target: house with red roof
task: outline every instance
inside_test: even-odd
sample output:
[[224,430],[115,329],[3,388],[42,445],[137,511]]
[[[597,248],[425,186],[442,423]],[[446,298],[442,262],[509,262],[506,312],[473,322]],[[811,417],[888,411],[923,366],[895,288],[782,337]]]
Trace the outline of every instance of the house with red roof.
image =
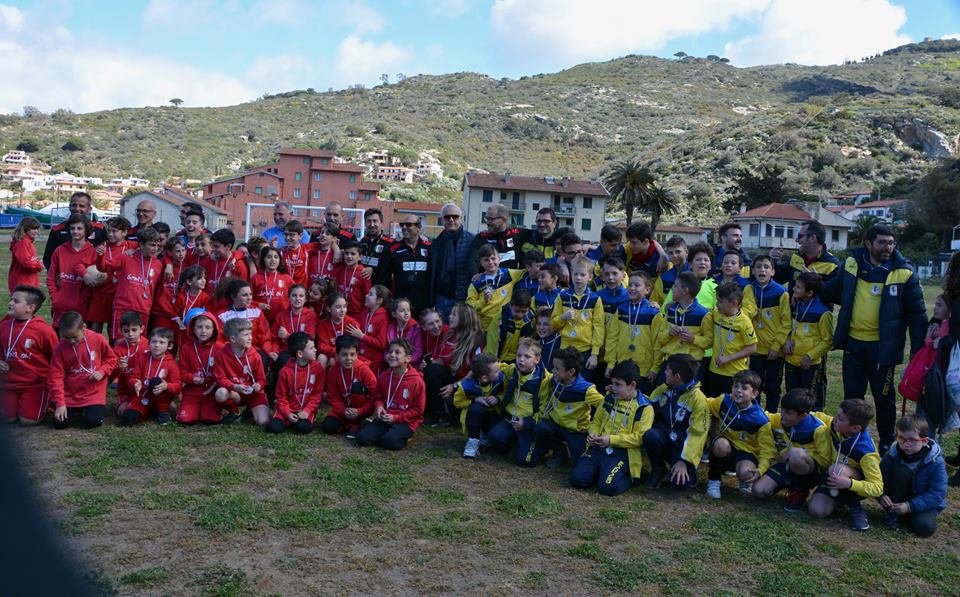
[[856,226],[855,222],[833,212],[815,202],[790,202],[786,203],[772,203],[733,215],[732,220],[740,224],[743,231],[743,248],[762,251],[774,248],[797,249],[796,234],[805,221],[814,220],[824,225],[827,233],[826,243],[828,250],[839,250],[847,248],[849,232]]

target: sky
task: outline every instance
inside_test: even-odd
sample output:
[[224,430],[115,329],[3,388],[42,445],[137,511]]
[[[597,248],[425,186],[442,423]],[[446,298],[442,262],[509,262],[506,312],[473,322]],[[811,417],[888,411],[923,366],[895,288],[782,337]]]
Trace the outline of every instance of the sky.
[[0,114],[17,113],[27,104],[48,112],[63,107],[79,112],[163,104],[180,97],[186,106],[233,105],[270,93],[310,88],[322,91],[360,84],[373,87],[385,72],[393,83],[400,72],[407,76],[470,71],[503,78],[559,71],[585,62],[609,60],[629,54],[646,54],[669,58],[680,50],[694,56],[724,55],[736,66],[785,63],[835,64],[927,38],[960,38],[960,0],[247,0],[40,0],[30,1],[0,0]]

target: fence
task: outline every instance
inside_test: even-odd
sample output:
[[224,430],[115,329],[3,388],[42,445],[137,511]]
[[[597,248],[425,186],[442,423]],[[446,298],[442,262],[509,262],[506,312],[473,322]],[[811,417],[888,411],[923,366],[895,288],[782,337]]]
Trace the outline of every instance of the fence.
[[[246,217],[245,240],[261,235],[267,229],[274,226],[273,213],[275,205],[271,203],[248,203],[246,207]],[[292,209],[294,219],[298,219],[311,234],[323,224],[326,207],[322,206],[306,206],[294,205]],[[363,216],[364,210],[355,208],[344,208],[340,227],[349,230],[359,238],[363,236],[365,228]]]

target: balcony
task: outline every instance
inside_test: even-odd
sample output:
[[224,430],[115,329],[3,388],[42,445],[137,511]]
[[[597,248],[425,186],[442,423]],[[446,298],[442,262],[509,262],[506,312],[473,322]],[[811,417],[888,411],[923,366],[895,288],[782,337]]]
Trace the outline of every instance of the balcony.
[[522,200],[518,201],[511,200],[507,199],[508,200],[501,200],[500,204],[507,208],[511,212],[522,213],[526,211],[526,202]]
[[576,214],[576,207],[572,205],[562,205],[554,208],[555,212],[558,217],[574,217]]

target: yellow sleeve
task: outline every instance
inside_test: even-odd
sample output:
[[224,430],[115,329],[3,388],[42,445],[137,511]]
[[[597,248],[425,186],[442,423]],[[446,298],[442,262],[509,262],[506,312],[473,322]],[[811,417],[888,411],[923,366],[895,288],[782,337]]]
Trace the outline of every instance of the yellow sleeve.
[[[587,433],[599,436],[602,435],[603,427],[608,417],[607,411],[602,407],[597,408],[592,419]],[[611,446],[612,444],[612,436],[611,438]]]
[[495,318],[489,326],[486,332],[486,343],[484,347],[484,351],[495,356],[499,354],[499,342],[500,336],[499,332],[500,318]]
[[741,304],[741,310],[746,316],[752,320],[757,316],[759,308],[757,304],[755,294],[752,285],[748,285],[744,290],[743,297]]
[[743,348],[758,344],[758,340],[753,322],[749,317],[737,317],[738,324],[742,332],[742,336],[744,340]]
[[666,314],[667,312],[667,306],[673,302],[673,290],[672,288],[665,296],[663,301],[660,306],[661,313]]
[[665,294],[663,290],[663,285],[662,278],[658,276],[654,282],[649,298],[650,302],[658,303],[658,305],[662,305]]
[[706,404],[710,415],[712,419],[719,419],[719,415],[720,407],[722,403],[722,396],[718,397],[706,397]]
[[768,470],[772,462],[777,456],[777,452],[773,437],[771,425],[769,422],[758,430],[757,434],[758,450],[757,458],[758,460],[758,471],[761,476]]
[[833,316],[832,312],[825,312],[821,317],[818,323],[818,337],[819,341],[813,348],[810,353],[810,359],[814,361],[826,355],[832,347],[833,337]]
[[526,271],[525,269],[512,269],[508,270],[511,280],[514,284],[515,282],[522,278]]
[[652,426],[654,416],[653,411],[653,406],[646,405],[641,408],[643,409],[639,420],[635,419],[625,432],[620,434],[611,435],[610,440],[610,446],[616,448],[630,449],[642,447],[642,440],[643,436]]
[[604,397],[595,387],[597,386],[591,385],[585,393],[584,397],[586,402],[592,407],[597,407],[603,403]]
[[468,287],[468,292],[467,296],[466,303],[471,306],[478,310],[482,307],[482,294],[478,292],[475,286],[471,283]]
[[692,397],[692,410],[686,439],[684,443],[681,458],[695,466],[700,462],[708,436],[710,425],[710,415],[706,400],[702,392],[697,390]]
[[779,319],[777,330],[774,339],[776,344],[775,348],[780,352],[792,328],[792,316],[790,306],[788,293],[785,292],[781,295],[778,307],[779,311],[778,315]]
[[551,316],[551,325],[555,330],[560,331],[564,328],[566,322],[563,321],[562,316],[565,310],[562,301],[562,294],[558,294],[555,299]]
[[645,338],[645,345],[637,349],[642,351],[642,361],[640,364],[641,375],[645,375],[652,371],[657,371],[659,366],[659,362],[657,362],[657,338],[664,318],[658,313],[651,320],[648,333]]
[[873,452],[864,456],[859,463],[864,479],[860,480],[852,479],[851,491],[863,497],[879,498],[883,493],[883,481],[880,469],[880,458],[877,452]]
[[605,327],[605,314],[603,308],[602,299],[597,298],[591,318],[592,329],[591,348],[591,354],[594,356],[599,356],[600,350],[604,345]]
[[711,310],[703,319],[700,326],[699,333],[695,335],[693,345],[701,349],[706,350],[713,348],[714,336],[714,315],[715,311]]
[[618,313],[614,313],[610,319],[606,326],[604,347],[605,360],[611,368],[621,360],[618,354],[618,346],[622,323],[619,318]]
[[659,321],[658,328],[655,334],[653,334],[653,357],[651,366],[653,370],[658,372],[666,357],[664,354],[663,348],[667,343],[669,339],[669,335],[670,325],[666,317],[661,313],[655,321]]
[[472,401],[466,394],[466,393],[458,382],[453,398],[453,403],[455,407],[462,410],[462,409],[468,408]]
[[819,466],[823,469],[829,468],[833,461],[833,447],[830,435],[829,423],[825,424],[814,431],[813,446],[813,451],[810,455]]

